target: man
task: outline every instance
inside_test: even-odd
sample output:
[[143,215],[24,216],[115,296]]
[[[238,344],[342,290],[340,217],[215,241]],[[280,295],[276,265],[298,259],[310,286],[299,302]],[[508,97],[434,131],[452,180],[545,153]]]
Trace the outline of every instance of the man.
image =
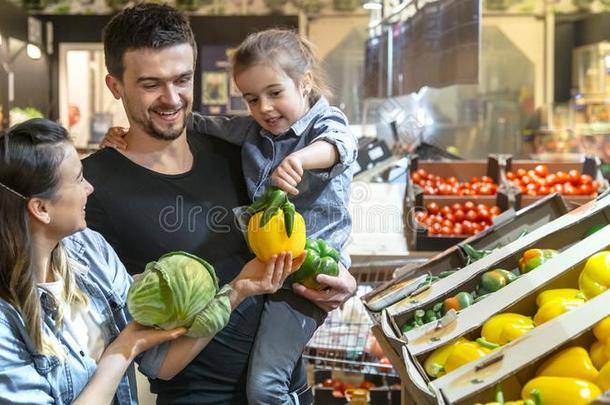
[[[185,17],[169,6],[144,4],[125,10],[113,18],[104,31],[104,46],[108,74],[106,84],[115,97],[122,100],[130,125],[126,139],[129,147],[121,152],[110,148],[98,152],[83,161],[85,176],[95,187],[86,209],[88,225],[101,232],[113,246],[132,274],[141,272],[145,264],[169,251],[184,250],[205,258],[213,264],[222,284],[232,279],[251,256],[231,212],[231,208],[249,203],[241,172],[239,150],[218,139],[194,132],[196,118],[191,116],[196,47],[191,29]],[[244,387],[250,349],[255,337],[263,302],[261,296],[244,300],[232,313],[229,323],[200,353],[195,345],[190,355],[193,361],[176,375],[163,375],[171,381],[152,380],[152,391],[158,393],[158,403],[194,403],[246,404]],[[298,288],[297,292],[326,310],[334,309],[355,291],[355,279],[343,268],[338,278],[320,278],[330,289],[327,293]],[[292,379],[292,387],[302,403],[312,402],[302,367],[298,367]]]

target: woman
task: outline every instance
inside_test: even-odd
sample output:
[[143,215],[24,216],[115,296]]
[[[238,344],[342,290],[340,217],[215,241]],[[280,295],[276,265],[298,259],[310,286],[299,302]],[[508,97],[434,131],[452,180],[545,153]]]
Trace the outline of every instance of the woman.
[[[130,278],[113,250],[99,234],[86,228],[85,209],[87,197],[94,189],[83,177],[81,163],[65,129],[48,120],[34,119],[14,127],[0,139],[0,277],[0,403],[110,403],[114,400],[120,404],[137,403],[134,372],[131,362],[138,356],[142,366],[154,371],[158,376],[170,375],[181,369],[206,345],[210,338],[195,338],[179,337],[186,332],[183,328],[167,331],[147,328],[130,321],[125,304]],[[232,283],[231,303],[233,308],[247,296],[276,291],[291,271],[293,258],[288,254],[282,254],[265,264],[252,260]],[[161,344],[172,339],[171,344]]]

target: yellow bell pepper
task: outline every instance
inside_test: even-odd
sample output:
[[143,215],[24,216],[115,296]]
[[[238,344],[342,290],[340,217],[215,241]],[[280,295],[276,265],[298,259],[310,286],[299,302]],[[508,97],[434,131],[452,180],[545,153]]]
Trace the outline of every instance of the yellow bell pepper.
[[566,377],[570,377],[589,381],[595,384],[599,373],[593,364],[588,352],[583,347],[569,347],[554,354],[544,361],[537,371],[535,376]]
[[253,215],[248,224],[248,230],[247,234],[249,246],[258,259],[264,262],[269,261],[272,256],[284,251],[291,251],[294,259],[304,253],[306,240],[305,233],[305,225],[303,217],[297,212],[295,212],[293,229],[291,237],[287,236],[285,229],[285,223],[284,214],[282,209],[278,209],[277,211],[265,225],[261,227],[260,222],[263,212],[259,212]]
[[593,329],[593,333],[599,342],[606,342],[610,337],[610,316],[604,319],[596,324]]
[[610,286],[610,251],[602,251],[590,256],[578,278],[579,288],[585,295],[588,300],[606,291]]
[[[532,399],[512,401],[505,402],[504,398],[504,394],[500,383],[496,388],[495,402],[491,402],[484,405],[543,405],[538,391],[534,390],[531,394]],[[480,403],[474,405],[483,405]]]
[[441,377],[442,375],[446,374],[445,367],[447,359],[454,349],[457,344],[468,340],[460,338],[455,341],[451,343],[445,345],[433,351],[426,359],[424,363],[424,368],[426,372],[430,377],[435,378]]
[[588,381],[567,377],[555,377],[541,376],[530,380],[524,387],[522,391],[522,399],[529,399],[533,390],[539,390],[543,405],[586,405],[602,393],[600,388],[596,385]]
[[539,308],[534,317],[534,322],[536,326],[538,326],[577,307],[585,303],[584,299],[555,299],[548,302]]
[[580,290],[574,289],[570,289],[567,288],[563,289],[553,289],[544,291],[538,294],[536,301],[536,305],[540,308],[545,304],[555,299],[585,299],[584,294]]
[[471,341],[465,340],[461,342],[457,342],[448,356],[445,365],[446,373],[448,373],[491,352],[491,350],[499,346],[495,345],[480,339],[476,341]]
[[589,350],[589,354],[593,364],[597,369],[601,369],[608,361],[610,359],[606,356],[604,343],[597,341],[591,345]]
[[485,340],[496,344],[503,345],[511,341],[528,332],[534,328],[533,320],[530,317],[514,313],[502,313],[489,318],[483,325],[481,335]]
[[608,390],[610,390],[610,362],[608,362],[600,369],[598,377],[596,383],[601,389],[604,392]]

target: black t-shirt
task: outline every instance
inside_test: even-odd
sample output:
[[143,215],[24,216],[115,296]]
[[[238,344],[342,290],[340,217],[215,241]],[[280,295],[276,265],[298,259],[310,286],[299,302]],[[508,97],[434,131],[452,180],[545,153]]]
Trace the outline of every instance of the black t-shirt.
[[[240,149],[214,137],[187,132],[187,137],[194,159],[192,170],[183,174],[166,175],[151,171],[134,163],[113,149],[106,148],[83,160],[85,178],[96,188],[87,203],[86,216],[88,226],[100,232],[115,249],[129,272],[133,274],[143,272],[145,264],[170,251],[185,251],[202,257],[213,265],[222,285],[233,279],[252,256],[238,227],[231,209],[249,203],[241,168]],[[247,404],[244,391],[249,354],[257,329],[263,305],[262,297],[246,299],[231,315],[229,323],[185,369],[171,381],[152,380],[152,391],[158,394],[158,403]]]

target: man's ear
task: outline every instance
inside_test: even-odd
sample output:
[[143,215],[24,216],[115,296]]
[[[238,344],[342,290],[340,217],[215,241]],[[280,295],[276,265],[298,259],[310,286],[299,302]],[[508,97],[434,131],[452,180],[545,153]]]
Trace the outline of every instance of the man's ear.
[[29,213],[32,217],[38,221],[43,224],[49,224],[51,220],[50,214],[49,214],[47,205],[47,201],[39,198],[32,198],[27,201],[26,206]]
[[105,78],[105,81],[106,85],[113,95],[115,99],[119,100],[120,98],[121,100],[121,91],[122,84],[118,79],[113,76],[109,74],[107,74]]

